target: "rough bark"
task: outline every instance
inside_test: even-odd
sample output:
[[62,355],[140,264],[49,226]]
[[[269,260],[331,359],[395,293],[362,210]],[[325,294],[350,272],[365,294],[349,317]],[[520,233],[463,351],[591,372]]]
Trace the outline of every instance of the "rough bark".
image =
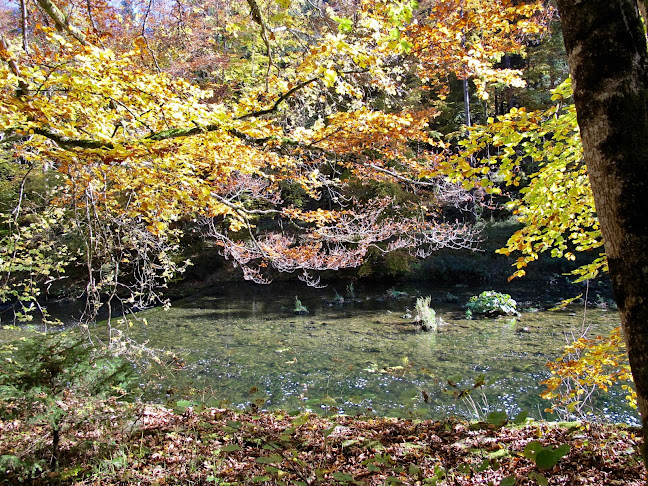
[[[574,96],[588,170],[609,263],[610,273],[619,310],[632,371],[635,382],[644,431],[648,430],[648,216],[646,211],[648,192],[648,53],[645,35],[636,0],[557,0],[574,90]],[[648,458],[644,449],[644,462]]]

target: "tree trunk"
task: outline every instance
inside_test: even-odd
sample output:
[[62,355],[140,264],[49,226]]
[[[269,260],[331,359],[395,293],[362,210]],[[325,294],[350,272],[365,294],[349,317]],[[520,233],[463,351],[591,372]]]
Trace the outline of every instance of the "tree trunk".
[[[636,0],[557,0],[574,90],[574,97],[588,171],[609,263],[610,273],[617,302],[638,397],[638,404],[644,431],[648,430],[648,216],[646,210],[648,195],[648,50]],[[648,458],[644,447],[644,462]]]
[[57,469],[59,460],[60,434],[60,425],[58,424],[52,427],[52,456],[50,462],[50,467],[53,472]]
[[29,55],[28,31],[27,23],[28,13],[26,4],[26,0],[20,0],[21,16],[21,23],[22,43],[23,51]]

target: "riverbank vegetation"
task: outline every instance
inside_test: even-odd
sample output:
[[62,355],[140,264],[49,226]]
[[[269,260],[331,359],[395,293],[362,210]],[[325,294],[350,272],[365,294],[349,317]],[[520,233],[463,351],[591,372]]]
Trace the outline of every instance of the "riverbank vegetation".
[[[134,368],[125,365],[123,356],[108,355],[65,333],[57,335],[31,338],[9,350],[4,350],[0,367],[0,484],[97,485],[116,484],[224,484],[235,485],[260,484],[382,485],[519,484],[645,484],[645,474],[640,455],[642,439],[638,428],[587,422],[550,423],[533,421],[525,410],[510,418],[505,411],[492,411],[473,423],[453,416],[441,421],[380,417],[373,415],[339,416],[336,401],[328,396],[321,416],[307,410],[262,412],[254,397],[258,390],[250,390],[250,401],[244,410],[205,407],[198,398],[175,400],[173,409],[133,400]],[[458,396],[469,397],[484,381],[469,388],[454,387]],[[407,371],[402,367],[393,374]]]

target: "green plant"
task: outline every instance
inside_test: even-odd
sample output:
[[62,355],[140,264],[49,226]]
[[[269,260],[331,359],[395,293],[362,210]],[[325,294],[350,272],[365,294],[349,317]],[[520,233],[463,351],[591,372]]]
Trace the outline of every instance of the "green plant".
[[563,444],[555,448],[551,446],[543,447],[539,441],[531,441],[524,447],[524,456],[534,462],[538,468],[546,470],[551,469],[559,462],[561,458],[569,453],[571,449],[569,444]]
[[340,305],[344,304],[345,300],[344,297],[337,293],[337,291],[336,290],[334,298],[332,299],[332,303],[336,305]]
[[471,319],[474,314],[479,314],[487,316],[506,315],[517,315],[518,313],[516,308],[517,304],[515,300],[509,295],[493,291],[484,291],[478,296],[472,296],[466,306],[466,317]]
[[409,293],[408,295],[407,292],[399,291],[393,288],[393,287],[389,289],[388,289],[386,293],[386,297],[392,299],[396,299],[405,298],[409,297]]
[[38,299],[42,297],[44,280],[51,283],[62,278],[67,267],[73,259],[65,245],[61,244],[59,235],[67,233],[70,227],[64,220],[65,211],[58,209],[51,209],[38,213],[27,214],[22,220],[12,213],[0,213],[0,303],[13,305],[14,320],[23,321],[31,321],[34,313],[40,312],[45,322],[49,322],[49,317]]
[[352,299],[354,299],[356,296],[355,290],[353,282],[352,281],[349,285],[348,284],[346,289],[347,293],[347,296]]
[[[106,351],[93,348],[84,337],[59,333],[38,335],[4,347],[0,351],[1,356],[0,365],[0,414],[2,418],[16,418],[47,427],[51,432],[51,443],[35,444],[34,450],[49,449],[49,465],[53,470],[58,465],[59,447],[64,425],[72,425],[83,422],[95,411],[94,400],[125,395],[126,386],[133,372],[132,365]],[[10,470],[28,476],[37,470],[32,467],[31,472],[24,470],[28,465],[42,463],[42,459],[35,458],[19,463],[13,461],[0,466],[0,474]]]
[[421,325],[421,328],[425,331],[437,331],[436,311],[430,306],[431,301],[431,297],[422,298],[417,298],[415,306],[416,315],[415,316],[415,321]]

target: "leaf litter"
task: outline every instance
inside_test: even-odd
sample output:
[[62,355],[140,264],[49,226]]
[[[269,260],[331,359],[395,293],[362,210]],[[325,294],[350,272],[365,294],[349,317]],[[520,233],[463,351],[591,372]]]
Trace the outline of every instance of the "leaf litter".
[[[618,425],[577,422],[553,424],[528,420],[523,424],[498,426],[487,423],[471,423],[457,419],[441,421],[396,419],[379,417],[321,416],[306,412],[294,415],[283,412],[263,412],[195,407],[180,413],[158,406],[123,406],[122,412],[114,402],[109,409],[114,412],[107,421],[90,421],[61,432],[59,465],[53,472],[43,471],[30,477],[19,470],[6,465],[0,484],[145,485],[185,484],[190,485],[404,485],[644,485],[647,477],[639,452],[643,442],[640,429]],[[24,464],[47,456],[47,427],[19,420],[0,422],[0,457],[20,457]]]

